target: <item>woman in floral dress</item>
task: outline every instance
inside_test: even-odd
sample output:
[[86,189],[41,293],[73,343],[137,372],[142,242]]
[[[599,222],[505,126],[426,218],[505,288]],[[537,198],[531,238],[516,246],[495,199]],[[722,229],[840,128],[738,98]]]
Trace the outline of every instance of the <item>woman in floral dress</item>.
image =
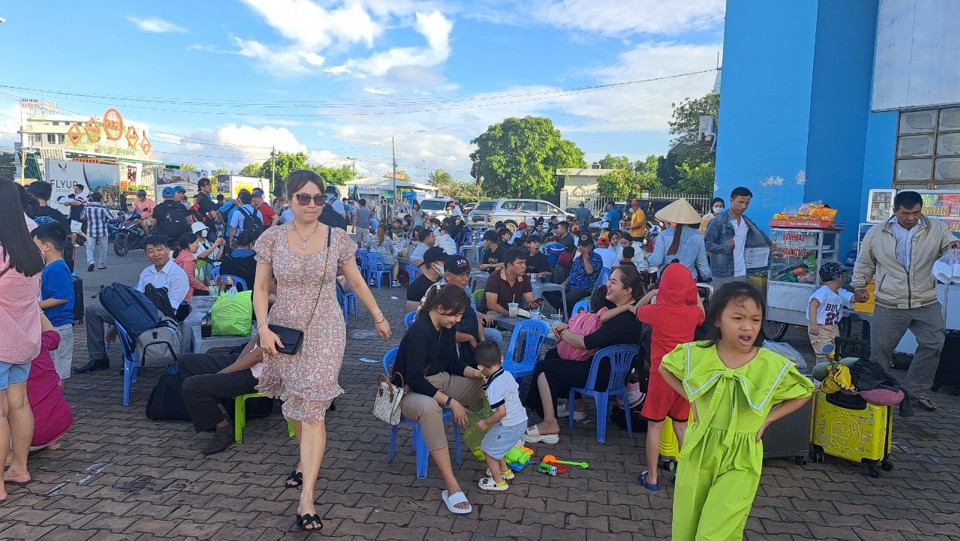
[[[294,423],[300,448],[300,464],[288,480],[288,487],[303,485],[297,513],[298,526],[306,531],[322,528],[320,517],[316,514],[314,490],[326,446],[325,413],[335,397],[344,392],[338,383],[346,339],[344,318],[337,302],[335,282],[338,272],[344,275],[350,286],[373,316],[375,329],[386,342],[390,336],[390,327],[357,268],[354,257],[356,245],[344,230],[329,227],[317,221],[324,203],[324,182],[315,172],[298,169],[286,178],[286,191],[295,219],[282,226],[269,228],[257,241],[255,248],[258,263],[253,298],[260,344],[264,351],[264,370],[257,390],[266,395],[283,400],[283,415]],[[305,331],[299,351],[291,356],[277,351],[284,345],[267,324],[276,325]],[[268,314],[268,292],[275,278],[277,283],[276,301]]]

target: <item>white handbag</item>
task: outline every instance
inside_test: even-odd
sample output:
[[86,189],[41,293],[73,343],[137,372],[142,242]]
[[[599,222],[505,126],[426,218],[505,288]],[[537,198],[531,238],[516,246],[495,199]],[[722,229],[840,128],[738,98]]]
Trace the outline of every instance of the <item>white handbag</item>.
[[400,403],[405,393],[405,384],[402,374],[394,374],[400,377],[401,385],[396,387],[384,374],[380,374],[377,379],[377,393],[375,399],[373,411],[375,417],[391,426],[395,426],[400,423],[401,415]]

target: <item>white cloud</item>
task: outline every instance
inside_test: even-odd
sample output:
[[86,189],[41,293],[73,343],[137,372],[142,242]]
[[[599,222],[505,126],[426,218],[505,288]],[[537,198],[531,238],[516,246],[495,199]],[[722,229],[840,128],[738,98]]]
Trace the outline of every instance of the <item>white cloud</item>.
[[165,20],[153,17],[149,18],[139,18],[130,16],[126,18],[142,31],[156,33],[186,33],[187,29]]
[[301,50],[294,47],[283,49],[274,49],[256,40],[246,40],[233,36],[232,40],[238,46],[238,50],[233,52],[240,55],[251,58],[258,58],[268,61],[266,65],[271,72],[282,74],[309,73],[322,66],[325,62],[325,58],[311,51]]
[[359,2],[352,2],[347,6],[329,10],[310,0],[242,0],[263,17],[265,21],[283,36],[293,41],[302,48],[313,51],[319,51],[335,43],[342,45],[363,44],[372,46],[375,38],[383,31],[383,26],[372,19]]
[[620,36],[638,33],[674,35],[694,30],[700,30],[713,27],[722,21],[726,0],[685,0],[681,2],[667,2],[660,0],[633,0],[626,2],[619,0],[549,0],[536,3],[531,15],[538,21],[562,28],[611,36]]
[[398,47],[377,53],[365,59],[350,59],[341,65],[328,69],[330,73],[343,74],[383,76],[394,67],[411,65],[420,66],[435,66],[444,62],[450,57],[450,51],[449,38],[453,28],[453,23],[437,10],[429,14],[417,13],[414,28],[417,32],[426,38],[428,47],[424,48],[412,47]]

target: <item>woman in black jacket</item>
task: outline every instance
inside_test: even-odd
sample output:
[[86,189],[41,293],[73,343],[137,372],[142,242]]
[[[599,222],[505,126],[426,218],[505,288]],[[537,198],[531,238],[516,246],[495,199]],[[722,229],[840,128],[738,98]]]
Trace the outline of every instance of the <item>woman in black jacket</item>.
[[[464,430],[467,425],[467,408],[483,398],[483,374],[477,369],[466,365],[457,354],[455,326],[471,303],[463,288],[455,285],[434,284],[427,292],[417,317],[406,332],[401,342],[394,368],[395,374],[402,374],[408,390],[401,401],[401,411],[405,418],[418,420],[428,449],[444,480],[447,489],[442,492],[442,498],[450,511],[459,514],[470,513],[472,509],[454,476],[442,417],[444,409],[449,409],[459,427]],[[400,378],[395,376],[395,383],[399,384]]]

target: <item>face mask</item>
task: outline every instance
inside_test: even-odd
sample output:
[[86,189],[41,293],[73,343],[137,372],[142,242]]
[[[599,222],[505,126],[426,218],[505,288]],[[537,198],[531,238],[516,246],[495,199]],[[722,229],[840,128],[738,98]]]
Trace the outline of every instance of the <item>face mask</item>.
[[714,214],[718,214],[722,212],[724,209],[724,207],[720,206],[714,206],[713,208],[713,212]]
[[442,266],[437,266],[436,265],[435,270],[438,274],[443,275],[445,271],[444,267]]

